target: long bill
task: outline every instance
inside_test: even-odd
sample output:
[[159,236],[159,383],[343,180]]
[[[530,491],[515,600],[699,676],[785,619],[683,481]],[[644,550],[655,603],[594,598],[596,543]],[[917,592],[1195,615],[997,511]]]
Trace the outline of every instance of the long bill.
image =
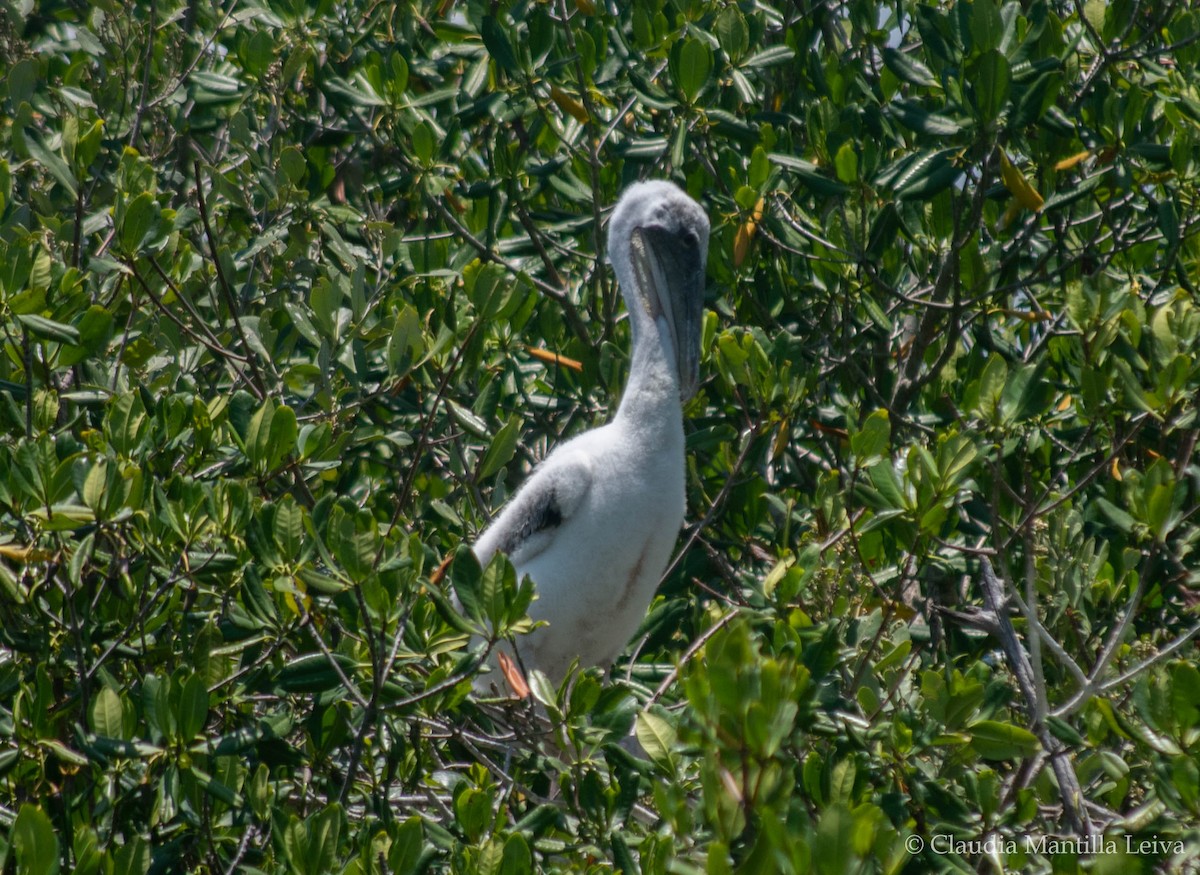
[[678,378],[681,400],[686,401],[696,393],[699,380],[700,337],[704,284],[704,257],[694,237],[659,228],[637,228],[631,236],[631,253],[639,294],[647,311],[655,321],[662,317],[667,327]]

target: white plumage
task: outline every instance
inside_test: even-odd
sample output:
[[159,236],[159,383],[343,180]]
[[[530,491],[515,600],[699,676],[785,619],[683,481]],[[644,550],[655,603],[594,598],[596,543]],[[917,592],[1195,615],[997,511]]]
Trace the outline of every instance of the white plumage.
[[480,536],[472,549],[483,565],[498,551],[508,554],[519,575],[530,575],[538,592],[529,616],[549,624],[518,640],[520,663],[560,681],[573,660],[606,667],[628,642],[642,620],[670,556],[684,518],[684,437],[680,404],[694,393],[698,377],[699,338],[709,223],[703,210],[675,185],[661,181],[630,185],[617,204],[609,223],[608,252],[626,302],[632,333],[631,374],[612,422],[585,433],[554,449],[534,470],[524,485]]

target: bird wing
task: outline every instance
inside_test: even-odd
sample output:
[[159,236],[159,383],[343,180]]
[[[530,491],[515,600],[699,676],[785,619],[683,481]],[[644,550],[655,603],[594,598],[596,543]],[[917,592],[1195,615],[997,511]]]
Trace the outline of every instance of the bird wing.
[[591,488],[593,477],[592,467],[588,455],[569,451],[564,454],[552,454],[537,467],[528,480],[480,536],[473,548],[480,563],[485,566],[496,552],[505,553],[515,566],[519,567],[536,557],[551,545],[559,529],[570,520]]

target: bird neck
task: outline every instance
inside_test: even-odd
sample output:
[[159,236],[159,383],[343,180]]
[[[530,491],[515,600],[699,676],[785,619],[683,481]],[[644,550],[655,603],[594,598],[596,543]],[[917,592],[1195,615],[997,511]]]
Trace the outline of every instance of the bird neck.
[[652,319],[640,302],[632,302],[629,312],[632,336],[632,346],[630,372],[616,415],[616,421],[639,430],[645,430],[649,436],[660,435],[673,424],[682,434],[682,415],[674,352],[670,347],[669,333]]

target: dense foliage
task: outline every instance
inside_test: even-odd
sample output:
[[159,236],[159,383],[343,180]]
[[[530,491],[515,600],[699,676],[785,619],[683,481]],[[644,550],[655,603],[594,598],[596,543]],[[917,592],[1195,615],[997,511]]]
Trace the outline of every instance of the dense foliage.
[[[1196,669],[1200,338],[1198,221],[1200,16],[1185,2],[1026,0],[753,3],[722,0],[483,2],[5,0],[0,26],[0,868],[21,873],[270,872],[702,872],[1176,871],[1200,852],[1200,672]],[[545,710],[470,695],[481,651],[467,633],[519,634],[530,594],[502,559],[482,571],[462,549],[553,443],[606,419],[627,373],[627,328],[603,253],[604,212],[630,180],[674,178],[713,218],[701,393],[687,405],[689,523],[642,633],[609,680],[586,670],[563,692],[531,679]],[[1066,837],[1113,842],[1090,855]]]

